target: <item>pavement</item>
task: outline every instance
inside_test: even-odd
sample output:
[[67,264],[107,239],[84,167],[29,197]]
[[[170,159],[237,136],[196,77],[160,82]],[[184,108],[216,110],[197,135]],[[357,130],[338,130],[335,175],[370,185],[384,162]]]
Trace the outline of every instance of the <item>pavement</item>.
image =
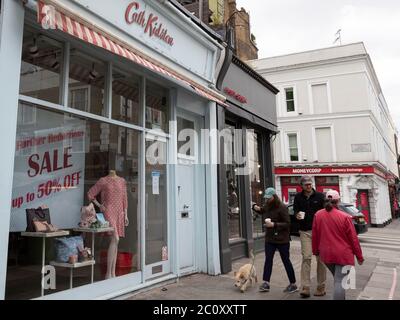
[[[257,253],[255,261],[255,266],[259,280],[255,286],[249,288],[245,293],[241,293],[234,285],[234,271],[239,269],[244,264],[249,263],[249,259],[245,258],[234,262],[232,267],[233,271],[227,274],[216,276],[211,276],[204,274],[195,274],[147,288],[119,298],[125,300],[253,300],[295,300],[302,299],[298,293],[289,294],[282,292],[288,284],[288,280],[278,252],[275,256],[271,282],[271,291],[267,293],[258,291],[258,287],[261,283],[264,261],[264,253]],[[400,220],[397,220],[385,228],[370,228],[368,232],[359,236],[365,260],[363,266],[355,265],[355,271],[356,277],[355,288],[346,291],[346,300],[400,300]],[[298,282],[300,284],[301,255],[300,240],[294,236],[291,245],[291,258]],[[332,300],[333,277],[328,270],[327,275],[327,295],[323,297],[316,297],[312,296],[306,300]],[[313,256],[312,269],[312,290],[316,289],[316,260]]]

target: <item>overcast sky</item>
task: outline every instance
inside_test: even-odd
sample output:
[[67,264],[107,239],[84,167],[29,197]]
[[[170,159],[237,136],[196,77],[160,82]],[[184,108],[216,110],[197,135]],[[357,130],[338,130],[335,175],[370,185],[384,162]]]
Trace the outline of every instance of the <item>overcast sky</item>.
[[400,131],[400,7],[400,0],[281,0],[277,1],[261,0],[236,0],[238,9],[244,7],[250,14],[252,32],[256,37],[260,58],[332,46],[338,29],[342,30],[342,44],[363,41],[370,55],[387,103],[398,128]]

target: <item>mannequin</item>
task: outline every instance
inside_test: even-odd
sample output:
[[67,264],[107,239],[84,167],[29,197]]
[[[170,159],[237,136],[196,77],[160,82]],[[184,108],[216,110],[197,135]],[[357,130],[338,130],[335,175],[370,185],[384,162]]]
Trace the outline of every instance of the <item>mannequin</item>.
[[[117,175],[115,170],[109,170],[109,174],[106,176],[101,178],[88,192],[88,197],[104,214],[107,220],[114,229],[109,246],[107,256],[107,266],[106,279],[113,278],[117,275],[115,275],[119,239],[125,235],[124,228],[130,224],[127,215],[127,201],[126,180]],[[96,199],[97,194],[101,195],[101,204]]]

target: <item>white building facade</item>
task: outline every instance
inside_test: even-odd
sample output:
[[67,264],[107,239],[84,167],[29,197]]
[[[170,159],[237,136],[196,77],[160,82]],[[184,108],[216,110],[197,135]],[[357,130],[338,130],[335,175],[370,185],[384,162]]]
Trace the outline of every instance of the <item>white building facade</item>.
[[279,132],[274,142],[275,182],[277,190],[285,202],[291,202],[296,192],[300,190],[299,180],[302,175],[307,174],[313,177],[317,191],[323,192],[329,189],[335,189],[341,192],[342,201],[355,204],[364,214],[368,223],[372,226],[384,226],[392,221],[396,205],[394,184],[398,174],[396,141],[397,133],[371,60],[362,42],[346,45],[268,58],[250,62],[253,68],[280,90],[277,99],[277,108]]

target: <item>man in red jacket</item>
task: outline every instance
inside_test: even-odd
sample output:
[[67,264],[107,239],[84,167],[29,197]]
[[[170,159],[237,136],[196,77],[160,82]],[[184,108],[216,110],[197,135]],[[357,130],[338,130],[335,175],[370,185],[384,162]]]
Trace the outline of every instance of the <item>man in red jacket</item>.
[[344,277],[349,273],[342,269],[346,266],[355,266],[354,256],[356,256],[360,266],[364,260],[358,238],[350,216],[342,211],[338,210],[338,204],[340,200],[340,196],[338,192],[334,190],[329,190],[326,195],[326,200],[325,209],[319,210],[314,217],[313,226],[312,249],[314,255],[319,256],[322,262],[324,263],[334,276],[334,291],[333,300],[345,300],[345,289],[343,281]]

